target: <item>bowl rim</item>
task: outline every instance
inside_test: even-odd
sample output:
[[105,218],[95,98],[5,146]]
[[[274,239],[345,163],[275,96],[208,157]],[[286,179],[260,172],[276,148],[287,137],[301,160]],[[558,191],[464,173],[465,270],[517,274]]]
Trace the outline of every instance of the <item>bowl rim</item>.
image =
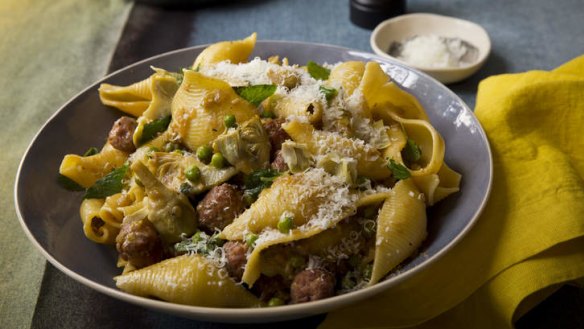
[[[320,314],[353,304],[382,292],[391,286],[396,285],[428,267],[442,257],[463,239],[476,223],[484,210],[491,193],[493,176],[493,163],[491,149],[485,132],[474,113],[462,99],[451,90],[435,79],[406,65],[408,70],[411,70],[439,84],[447,94],[460,104],[464,110],[478,122],[479,133],[484,141],[489,161],[488,180],[484,196],[472,217],[458,235],[437,252],[412,268],[395,276],[386,279],[372,286],[349,293],[311,302],[270,308],[226,308],[185,305],[133,295],[120,290],[103,285],[77,273],[61,263],[46,250],[36,238],[26,223],[20,209],[19,190],[22,170],[32,148],[41,134],[52,121],[66,108],[80,97],[111,77],[136,67],[144,65],[149,61],[183,52],[189,52],[203,49],[211,44],[203,44],[169,51],[147,58],[121,68],[98,79],[69,99],[50,116],[33,137],[22,157],[16,173],[14,189],[14,201],[16,213],[21,226],[30,241],[52,265],[71,278],[82,284],[106,295],[132,304],[189,318],[194,319],[225,323],[252,323],[271,322],[295,319]],[[329,44],[298,41],[268,40],[257,40],[256,46],[262,44],[295,44],[301,46],[312,46],[325,47],[346,53],[352,56],[361,57],[378,62],[404,66],[401,62],[366,52]]]
[[[370,36],[370,46],[377,55],[386,58],[394,60],[402,64],[431,74],[436,73],[444,73],[461,71],[481,66],[486,60],[490,54],[492,46],[490,37],[487,31],[480,25],[474,22],[460,18],[430,13],[412,13],[394,17],[383,21],[376,26]],[[485,37],[486,43],[484,49],[481,46],[478,59],[471,63],[467,63],[459,67],[431,67],[420,65],[416,65],[399,59],[390,55],[379,47],[377,40],[380,33],[390,25],[399,23],[407,20],[425,18],[429,17],[446,21],[451,23],[454,22],[466,24],[473,26]]]

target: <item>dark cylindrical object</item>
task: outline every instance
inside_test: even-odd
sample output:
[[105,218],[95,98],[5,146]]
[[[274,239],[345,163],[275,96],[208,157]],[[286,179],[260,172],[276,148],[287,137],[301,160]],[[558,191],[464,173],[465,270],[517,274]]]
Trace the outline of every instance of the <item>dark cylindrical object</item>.
[[392,17],[404,14],[406,9],[406,0],[350,0],[350,18],[351,22],[363,28],[372,29],[378,24],[384,20]]

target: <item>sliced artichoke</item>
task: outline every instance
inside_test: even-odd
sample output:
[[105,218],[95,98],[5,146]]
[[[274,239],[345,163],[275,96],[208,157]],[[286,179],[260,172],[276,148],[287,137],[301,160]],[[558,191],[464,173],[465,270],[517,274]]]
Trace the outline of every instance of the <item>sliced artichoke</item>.
[[355,159],[347,157],[342,157],[336,153],[328,153],[317,162],[317,167],[323,168],[327,172],[332,175],[340,177],[348,184],[352,185],[356,183],[357,179],[357,162]]
[[256,116],[251,119],[243,123],[235,129],[230,129],[216,139],[213,145],[214,149],[222,154],[224,158],[238,170],[248,174],[255,170],[266,168],[269,164],[271,146],[268,135],[263,126],[258,116]]
[[[145,162],[149,168],[162,183],[167,187],[177,192],[181,192],[191,196],[198,194],[222,183],[225,182],[236,174],[238,170],[233,167],[217,168],[213,166],[204,164],[191,153],[173,152],[151,152],[149,157]],[[196,167],[200,174],[198,179],[189,179],[186,173],[194,167]]]
[[312,156],[308,150],[307,146],[305,144],[301,144],[288,140],[282,144],[281,153],[290,171],[294,173],[302,172],[310,167],[312,162]]
[[148,219],[154,226],[162,238],[165,244],[170,244],[180,241],[183,234],[188,236],[192,235],[196,231],[197,223],[197,217],[194,209],[186,196],[169,189],[156,178],[142,162],[138,161],[132,164],[131,168],[138,177],[144,186],[148,200],[144,202],[148,210]]

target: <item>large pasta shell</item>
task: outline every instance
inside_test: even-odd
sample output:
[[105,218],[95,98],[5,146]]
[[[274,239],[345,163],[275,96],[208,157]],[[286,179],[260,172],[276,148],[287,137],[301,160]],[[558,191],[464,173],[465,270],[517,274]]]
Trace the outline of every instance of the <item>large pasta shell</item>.
[[93,221],[101,219],[99,214],[104,203],[104,199],[84,199],[80,207],[80,215],[83,226],[83,231],[86,237],[92,241],[103,244],[111,244],[115,243],[115,239],[119,231],[119,227],[112,226],[105,222],[101,222],[102,225],[95,225]]
[[103,177],[115,168],[119,167],[124,164],[128,157],[128,154],[115,148],[108,143],[107,143],[98,154],[90,156],[81,156],[73,154],[69,154],[64,157],[59,168],[59,173],[69,178],[85,188],[88,188],[94,184],[98,179]]
[[359,87],[370,111],[375,116],[381,117],[387,122],[389,113],[394,113],[404,118],[428,120],[426,113],[416,98],[412,95],[403,90],[392,81],[388,77],[377,62],[368,62],[365,67],[365,71]]
[[357,170],[359,175],[374,179],[382,179],[390,176],[390,172],[386,165],[387,162],[376,148],[361,141],[345,137],[337,133],[332,132],[315,130],[313,126],[307,123],[294,120],[283,125],[283,129],[288,133],[295,142],[305,144],[310,152],[315,155],[325,155],[331,153],[336,153],[344,157],[349,157],[357,160]]
[[241,40],[219,42],[209,46],[200,53],[196,59],[192,67],[197,69],[227,60],[235,64],[247,61],[247,60],[255,46],[257,35],[255,32],[246,38]]
[[328,80],[331,85],[340,85],[343,89],[345,98],[350,97],[353,93],[359,86],[365,70],[365,63],[358,61],[346,61],[348,62],[343,62],[335,66],[331,71]]
[[194,150],[200,146],[209,144],[225,131],[224,120],[225,115],[234,115],[238,122],[244,122],[252,118],[255,114],[256,110],[254,106],[238,96],[229,84],[221,80],[208,77],[195,71],[185,71],[183,81],[172,102],[172,119],[170,128],[180,136],[185,145]]
[[[408,138],[413,140],[419,147],[421,151],[421,157],[415,168],[409,168],[410,172],[412,176],[423,176],[437,173],[440,169],[444,161],[445,148],[445,144],[441,136],[438,132],[428,121],[416,119],[407,119],[400,117],[392,113],[390,115],[393,120],[399,122],[402,126]],[[393,158],[388,154],[383,154],[388,158]],[[398,163],[401,158],[397,159],[393,157]]]
[[437,174],[411,177],[415,184],[422,193],[424,193],[426,202],[428,206],[431,206],[450,195],[459,191],[459,187],[461,178],[461,175],[447,166],[444,162]]
[[304,225],[316,215],[320,209],[329,206],[335,208],[333,196],[345,190],[348,197],[348,187],[344,185],[342,179],[328,174],[322,169],[314,169],[306,172],[288,176],[282,176],[276,179],[270,188],[263,191],[255,202],[243,213],[222,231],[221,236],[229,240],[243,240],[245,232],[259,233],[268,228],[276,228],[281,215],[286,212],[294,219],[294,226],[299,227]]
[[426,212],[423,197],[410,179],[399,181],[392,190],[389,196],[384,203],[380,211],[377,222],[377,226],[375,255],[371,278],[369,284],[372,285],[376,283],[386,275],[399,264],[414,253],[419,247],[426,236]]
[[160,298],[165,301],[181,304],[211,307],[257,307],[261,305],[260,301],[242,286],[237,284],[230,278],[224,269],[219,269],[200,255],[185,255],[168,259],[150,266],[115,277],[116,286],[126,292],[139,296]]
[[148,108],[152,97],[151,90],[152,75],[148,78],[127,86],[118,86],[105,83],[100,84],[99,95],[101,102],[105,105],[111,106],[131,115],[138,117]]

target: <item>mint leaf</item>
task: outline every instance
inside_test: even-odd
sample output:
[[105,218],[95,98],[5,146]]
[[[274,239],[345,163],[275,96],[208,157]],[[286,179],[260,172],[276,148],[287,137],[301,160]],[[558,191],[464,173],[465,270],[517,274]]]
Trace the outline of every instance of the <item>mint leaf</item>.
[[333,88],[328,88],[320,85],[319,90],[325,97],[327,101],[328,102],[330,102],[336,95],[337,97],[338,92],[337,90]]
[[86,189],[80,185],[76,182],[69,178],[61,174],[59,174],[57,178],[57,183],[62,187],[67,190],[72,191],[82,191]]
[[254,105],[257,106],[264,100],[274,94],[276,90],[276,85],[252,85],[254,86],[238,87],[233,87],[234,90],[238,95]]
[[167,128],[171,120],[171,115],[155,120],[144,125],[141,137],[138,141],[138,144],[141,145],[153,139],[160,133],[164,132]]
[[401,153],[402,153],[402,158],[403,156],[405,162],[411,164],[417,162],[421,157],[421,150],[419,146],[413,140],[408,138],[405,146]]
[[121,192],[124,186],[123,184],[123,180],[129,170],[129,166],[127,164],[115,169],[109,173],[105,176],[97,180],[94,185],[88,188],[84,196],[84,199],[99,198],[104,198],[111,195]]
[[321,80],[327,80],[330,74],[330,70],[312,61],[308,61],[307,64],[307,68],[308,72],[314,79]]
[[408,169],[404,166],[396,162],[392,159],[390,159],[388,166],[391,171],[392,171],[393,177],[399,180],[404,180],[410,177],[411,175]]
[[244,198],[249,201],[250,204],[254,202],[257,198],[262,190],[271,186],[272,182],[281,174],[277,170],[269,169],[261,169],[251,173],[245,177],[244,182]]

